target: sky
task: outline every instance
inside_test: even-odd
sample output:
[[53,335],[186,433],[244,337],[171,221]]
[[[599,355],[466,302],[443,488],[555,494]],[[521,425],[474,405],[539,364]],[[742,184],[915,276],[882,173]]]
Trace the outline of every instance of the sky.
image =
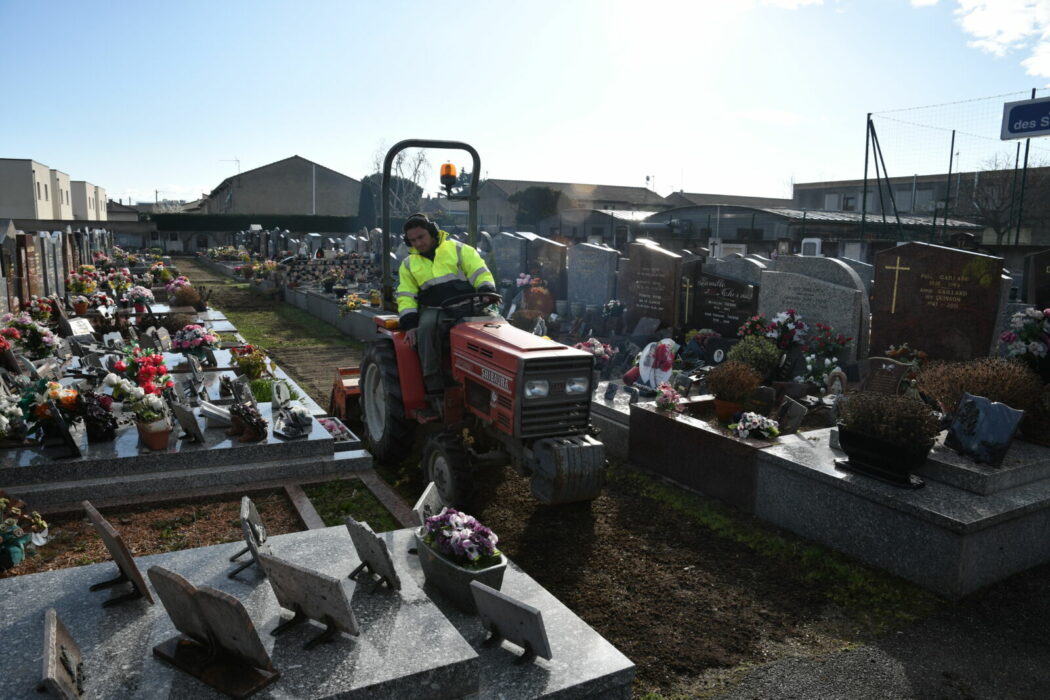
[[[996,144],[1002,103],[1050,86],[1050,0],[564,0],[427,2],[402,0],[373,1],[265,0],[97,2],[0,0],[0,87],[0,157],[29,158],[106,188],[112,200],[195,199],[231,175],[297,154],[357,179],[375,171],[376,154],[403,138],[466,140],[480,152],[483,177],[644,186],[666,195],[673,191],[790,197],[791,183],[859,177],[864,173],[865,114],[940,104],[942,108],[887,113],[884,153],[891,176],[925,168],[943,173],[951,148],[940,140],[956,127],[975,139],[955,147],[962,167],[971,167]],[[470,161],[457,153],[433,151],[427,191],[437,189],[437,163]]]

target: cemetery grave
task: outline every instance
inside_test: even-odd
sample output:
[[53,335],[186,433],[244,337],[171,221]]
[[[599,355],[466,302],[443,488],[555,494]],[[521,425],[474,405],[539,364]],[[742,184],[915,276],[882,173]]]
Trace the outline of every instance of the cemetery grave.
[[[983,466],[938,444],[919,473],[926,486],[907,495],[893,492],[891,486],[883,485],[866,476],[837,472],[833,465],[842,456],[835,444],[835,431],[829,428],[810,430],[814,425],[803,425],[803,434],[782,436],[772,442],[728,437],[718,426],[707,430],[713,442],[701,449],[711,463],[724,465],[749,463],[748,469],[726,470],[722,483],[728,491],[714,495],[782,526],[849,552],[880,567],[886,567],[952,597],[975,589],[993,580],[983,568],[980,542],[988,523],[1006,523],[1020,532],[1031,524],[1010,511],[1009,501],[1017,497],[1034,498],[1026,508],[1040,510],[1040,482],[1045,478],[1039,452],[1028,442],[1014,441],[1000,467]],[[652,339],[662,327],[675,335],[696,327],[712,328],[714,324],[688,322],[703,319],[730,319],[735,312],[739,319],[753,310],[746,304],[762,298],[762,292],[775,299],[775,292],[786,284],[793,291],[801,316],[808,322],[833,320],[822,315],[838,309],[820,305],[827,292],[840,293],[831,287],[844,288],[865,300],[844,302],[848,315],[841,326],[831,323],[834,328],[861,339],[866,331],[863,307],[867,297],[864,278],[855,266],[847,265],[857,278],[832,276],[839,273],[794,266],[794,262],[740,258],[710,265],[711,271],[680,274],[693,283],[673,293],[668,288],[667,295],[678,297],[664,309],[673,307],[675,322],[650,326],[647,339]],[[925,538],[932,541],[931,548],[901,562],[892,545],[860,551],[849,541],[823,539],[832,527],[827,521],[812,517],[806,507],[827,508],[829,503],[841,508],[838,522],[849,522],[849,515],[863,514],[869,526],[900,530],[902,538]],[[651,449],[634,445],[639,434],[665,448],[678,443],[678,439],[659,439],[661,423],[668,423],[668,417],[655,411],[643,396],[633,407],[628,394],[617,388],[607,406],[608,414],[621,416],[618,427],[624,431],[624,454],[632,454],[632,461],[641,464]],[[926,568],[945,567],[943,557],[963,556],[972,568],[969,577],[931,579],[926,572],[907,569],[921,565],[923,557],[935,563]],[[855,380],[840,378],[835,381],[844,388],[867,375],[866,357],[882,353],[856,342],[843,361],[857,366],[849,372]],[[1006,563],[1006,570],[1021,570],[1041,561],[1042,553],[1036,550],[1031,557]],[[923,349],[924,333],[907,330],[895,343],[908,342],[912,347]],[[510,527],[528,540],[529,535],[512,518],[524,515],[524,506],[515,503],[510,510]],[[978,311],[993,316],[988,340],[989,350],[994,342],[995,329],[1001,327],[1001,309]],[[652,414],[652,429],[635,429],[635,415]],[[777,414],[787,417],[796,407],[786,402],[779,407],[775,401],[766,410],[785,409]],[[602,340],[613,340],[621,351],[627,348],[626,337],[618,339],[595,330]],[[753,267],[761,266],[751,282],[748,270],[732,270],[732,266],[742,267],[744,259]],[[706,286],[715,291],[709,304],[699,301],[706,277]],[[923,501],[936,503],[940,518],[924,513]],[[609,384],[601,383],[595,394],[595,406],[603,405],[602,398]],[[965,543],[974,534],[964,553],[952,549],[953,537]],[[877,312],[878,293],[889,288],[875,284],[871,307]],[[694,418],[683,416],[673,420],[676,427],[688,426]],[[568,289],[583,279],[574,280],[571,261],[567,272]],[[791,493],[790,503],[775,504],[772,499]],[[531,563],[541,571],[551,564],[537,558]],[[1005,508],[982,521],[984,509]],[[651,678],[654,672],[643,663],[642,677]],[[619,641],[615,643],[635,660],[637,656]],[[600,596],[594,596],[592,613],[600,608]],[[783,310],[774,306],[762,309],[773,315]],[[891,382],[901,389],[901,383],[887,381],[875,384],[885,389]],[[570,598],[574,595],[573,586],[568,586],[562,589]],[[725,447],[716,440],[726,440],[740,447]],[[611,620],[604,623],[613,631],[620,626]],[[487,523],[498,516],[484,511]],[[872,333],[878,333],[878,321],[871,323]],[[672,674],[663,676],[665,682],[673,683]],[[893,264],[910,268],[908,260]],[[701,404],[707,399],[693,399],[690,403]],[[575,252],[570,248],[567,255],[572,261]],[[610,379],[621,385],[616,373]],[[722,294],[723,289],[731,289],[734,294]],[[825,265],[804,261],[811,267]],[[723,321],[729,331],[733,322]],[[612,631],[610,640],[620,639]],[[832,406],[822,406],[831,414]],[[862,309],[856,315],[851,307]],[[797,512],[786,512],[792,505]],[[610,445],[606,432],[602,438]],[[602,575],[599,567],[593,575]]]

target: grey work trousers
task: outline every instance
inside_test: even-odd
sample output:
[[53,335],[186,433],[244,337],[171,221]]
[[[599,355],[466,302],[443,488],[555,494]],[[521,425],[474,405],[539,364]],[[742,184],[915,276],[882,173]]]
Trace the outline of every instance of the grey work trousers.
[[425,387],[428,392],[441,391],[444,387],[444,383],[441,373],[442,346],[446,341],[449,329],[458,319],[458,315],[443,311],[439,308],[433,307],[421,307],[416,337],[416,348],[419,355]]

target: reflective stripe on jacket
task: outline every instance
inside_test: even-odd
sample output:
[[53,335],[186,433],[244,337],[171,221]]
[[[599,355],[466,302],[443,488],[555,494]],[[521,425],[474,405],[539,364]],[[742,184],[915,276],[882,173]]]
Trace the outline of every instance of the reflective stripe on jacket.
[[395,296],[397,302],[399,317],[418,312],[420,301],[440,296],[435,287],[453,282],[452,287],[495,290],[494,278],[476,249],[464,243],[452,240],[446,231],[440,229],[437,247],[432,261],[413,248],[400,264],[399,283]]

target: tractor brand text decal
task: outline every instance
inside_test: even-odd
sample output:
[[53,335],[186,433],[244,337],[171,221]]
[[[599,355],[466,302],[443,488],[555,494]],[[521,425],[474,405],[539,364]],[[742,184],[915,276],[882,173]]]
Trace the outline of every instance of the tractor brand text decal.
[[495,372],[489,368],[481,367],[481,378],[493,384],[506,391],[509,391],[510,378],[504,375]]

